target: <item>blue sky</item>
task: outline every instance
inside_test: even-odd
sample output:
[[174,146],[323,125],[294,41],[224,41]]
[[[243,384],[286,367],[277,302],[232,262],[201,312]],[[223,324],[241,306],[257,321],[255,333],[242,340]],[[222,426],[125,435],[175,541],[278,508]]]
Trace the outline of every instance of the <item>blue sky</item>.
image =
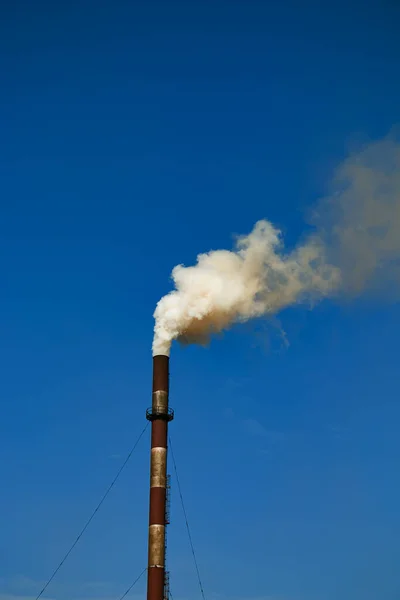
[[[356,139],[383,137],[399,118],[399,6],[394,2],[197,1],[189,2],[24,2],[16,0],[3,6],[0,26],[1,120],[0,170],[1,192],[0,246],[1,402],[0,435],[0,600],[30,600],[35,597],[110,482],[145,423],[143,414],[150,402],[152,315],[157,300],[169,290],[172,266],[193,263],[198,252],[232,246],[232,234],[249,232],[256,220],[267,217],[282,228],[290,245],[304,233],[304,213],[325,190],[331,172]],[[399,306],[380,306],[364,300],[340,306],[327,301],[312,311],[298,307],[285,311],[275,322],[250,324],[233,329],[206,349],[174,347],[171,359],[171,403],[177,414],[171,433],[207,598],[215,600],[391,600],[399,598],[398,544],[400,524],[398,364]],[[48,590],[47,598],[82,600],[118,598],[147,563],[148,435],[82,540]],[[172,522],[169,535],[171,587],[175,600],[200,598],[175,486],[172,493]],[[132,599],[144,598],[145,589],[142,581]]]

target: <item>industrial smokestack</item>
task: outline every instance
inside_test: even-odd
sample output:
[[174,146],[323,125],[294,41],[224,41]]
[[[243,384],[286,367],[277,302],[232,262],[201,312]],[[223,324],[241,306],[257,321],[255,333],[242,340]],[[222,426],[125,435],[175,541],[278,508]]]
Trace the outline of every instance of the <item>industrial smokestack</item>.
[[152,405],[146,412],[146,417],[151,423],[151,450],[150,473],[149,539],[148,544],[148,575],[147,600],[164,600],[165,578],[166,503],[167,485],[167,456],[168,422],[173,419],[173,412],[169,407],[169,357],[165,355],[155,355],[153,359],[153,382]]
[[165,600],[165,547],[167,464],[167,438],[168,422],[173,419],[173,412],[168,406],[169,378],[169,353],[172,342],[205,344],[213,333],[221,332],[233,324],[275,313],[298,302],[315,302],[326,297],[346,296],[355,297],[369,290],[382,290],[397,299],[400,295],[400,143],[390,138],[369,144],[343,161],[336,171],[330,194],[318,202],[312,220],[314,231],[288,252],[284,248],[281,231],[265,219],[256,223],[250,234],[238,238],[233,250],[218,250],[200,254],[193,266],[177,265],[171,273],[175,288],[161,299],[156,306],[153,346],[153,403],[146,416],[152,423],[148,583],[147,600]]

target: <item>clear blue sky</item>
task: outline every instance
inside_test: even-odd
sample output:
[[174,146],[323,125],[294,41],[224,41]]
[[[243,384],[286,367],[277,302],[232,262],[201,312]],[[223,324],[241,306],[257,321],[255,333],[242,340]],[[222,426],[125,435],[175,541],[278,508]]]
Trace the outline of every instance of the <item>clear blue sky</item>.
[[[194,262],[197,252],[231,246],[233,233],[247,233],[257,219],[266,217],[283,228],[290,244],[304,232],[303,214],[323,191],[332,169],[358,136],[382,137],[399,118],[400,11],[398,2],[195,1],[14,2],[2,6],[0,29],[1,90],[0,347],[0,600],[35,597],[111,480],[145,422],[144,412],[150,401],[152,313],[157,300],[169,289],[169,274],[174,264]],[[400,524],[398,351],[400,309],[363,302],[342,307],[326,302],[312,311],[294,307],[278,317],[290,344],[286,348],[275,325],[237,327],[206,349],[174,347],[171,359],[171,403],[177,414],[171,433],[208,600],[394,600],[400,598],[399,551]],[[83,600],[117,598],[147,563],[148,435],[89,529],[48,591],[48,598]],[[175,487],[169,541],[172,592],[177,600],[200,598]],[[144,598],[144,580],[131,598]]]

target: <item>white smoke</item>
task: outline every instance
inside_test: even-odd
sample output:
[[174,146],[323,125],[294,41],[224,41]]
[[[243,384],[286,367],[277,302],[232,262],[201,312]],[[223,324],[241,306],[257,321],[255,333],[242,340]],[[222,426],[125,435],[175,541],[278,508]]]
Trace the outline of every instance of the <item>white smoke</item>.
[[234,251],[218,250],[199,255],[195,266],[187,267],[179,264],[171,271],[175,289],[160,300],[154,313],[155,323],[153,354],[169,354],[171,343],[176,339],[185,343],[205,344],[210,335],[221,331],[233,324],[276,312],[297,302],[314,300],[340,293],[356,295],[383,278],[399,284],[398,261],[400,257],[400,146],[394,140],[386,139],[380,142],[371,144],[347,159],[338,168],[333,181],[334,190],[330,196],[320,201],[313,216],[315,231],[307,240],[287,254],[284,249],[281,232],[266,220],[259,221],[249,235],[238,239]]

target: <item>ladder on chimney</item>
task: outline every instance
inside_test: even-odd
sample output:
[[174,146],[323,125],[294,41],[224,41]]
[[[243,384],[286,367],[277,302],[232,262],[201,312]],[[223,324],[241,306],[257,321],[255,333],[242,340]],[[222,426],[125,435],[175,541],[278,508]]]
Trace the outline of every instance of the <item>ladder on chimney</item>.
[[[166,486],[166,498],[165,519],[165,523],[167,527],[170,524],[170,499],[171,479],[170,475],[167,475]],[[164,580],[164,600],[170,600],[170,574],[166,567],[165,569]],[[165,555],[167,558],[167,528],[165,530]],[[165,559],[165,563],[167,566],[167,562]]]

